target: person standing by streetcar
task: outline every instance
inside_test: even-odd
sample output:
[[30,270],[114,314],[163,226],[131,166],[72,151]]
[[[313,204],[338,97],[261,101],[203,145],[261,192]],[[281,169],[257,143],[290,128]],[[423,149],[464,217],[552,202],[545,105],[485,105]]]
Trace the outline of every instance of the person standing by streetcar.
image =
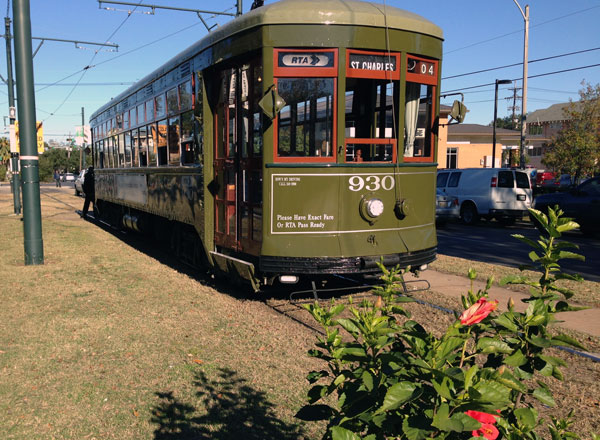
[[90,202],[94,203],[95,208],[95,198],[94,171],[94,167],[90,166],[85,174],[82,189],[85,195],[85,199],[81,217],[85,218],[89,209]]

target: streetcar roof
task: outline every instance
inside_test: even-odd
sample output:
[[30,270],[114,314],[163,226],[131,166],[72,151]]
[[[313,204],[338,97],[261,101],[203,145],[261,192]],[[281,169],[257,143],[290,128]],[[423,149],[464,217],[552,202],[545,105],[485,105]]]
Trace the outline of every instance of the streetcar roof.
[[312,25],[351,25],[379,27],[409,31],[431,36],[443,40],[443,32],[437,25],[419,15],[397,8],[380,4],[356,0],[282,0],[262,6],[234,19],[211,32],[199,41],[183,51],[101,107],[93,114],[90,119],[97,117],[104,111],[117,103],[196,54],[228,37],[253,28],[268,25],[289,25],[293,24]]

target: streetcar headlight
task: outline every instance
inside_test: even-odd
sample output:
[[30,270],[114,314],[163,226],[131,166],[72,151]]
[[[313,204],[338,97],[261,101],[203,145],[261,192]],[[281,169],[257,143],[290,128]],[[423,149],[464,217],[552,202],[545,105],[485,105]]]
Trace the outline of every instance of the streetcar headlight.
[[382,214],[384,210],[384,206],[383,202],[379,199],[375,198],[373,198],[366,201],[366,211],[369,216],[373,218],[377,218],[378,217]]

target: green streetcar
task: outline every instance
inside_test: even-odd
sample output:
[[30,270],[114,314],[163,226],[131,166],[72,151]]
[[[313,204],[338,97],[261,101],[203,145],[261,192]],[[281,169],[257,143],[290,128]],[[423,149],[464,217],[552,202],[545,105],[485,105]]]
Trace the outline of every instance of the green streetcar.
[[382,257],[386,266],[401,265],[420,269],[436,257],[435,202],[436,159],[442,32],[437,26],[415,14],[382,5],[352,0],[283,0],[250,11],[214,31],[100,108],[91,116],[98,216],[109,223],[146,233],[152,239],[168,242],[177,255],[186,261],[250,281],[255,288],[274,281],[289,282],[331,274],[367,274],[379,271],[376,264]]

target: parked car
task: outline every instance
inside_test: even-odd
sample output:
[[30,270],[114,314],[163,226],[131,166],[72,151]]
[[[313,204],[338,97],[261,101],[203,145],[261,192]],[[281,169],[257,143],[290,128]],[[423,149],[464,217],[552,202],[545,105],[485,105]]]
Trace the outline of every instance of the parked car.
[[556,179],[556,174],[552,172],[548,172],[540,170],[537,171],[535,183],[536,187],[551,187],[555,185]]
[[437,188],[449,196],[457,197],[460,207],[460,214],[462,221],[466,224],[474,224],[482,217],[489,219],[493,218],[508,224],[523,217],[527,213],[532,201],[532,192],[528,174],[524,171],[505,168],[470,168],[468,169],[451,169],[438,171],[437,180]]
[[533,207],[545,213],[548,211],[548,206],[553,207],[557,205],[565,212],[565,216],[573,218],[580,226],[580,230],[585,234],[593,234],[600,231],[600,176],[588,180],[569,191],[546,194],[540,195],[535,199]]
[[437,189],[436,194],[436,224],[441,225],[445,224],[448,220],[460,218],[460,209],[458,199],[457,197],[453,197],[446,194],[442,190]]
[[77,196],[84,195],[83,186],[84,178],[87,171],[87,169],[82,170],[77,177],[74,182],[75,194]]
[[76,178],[75,174],[71,173],[65,173],[61,174],[61,180],[64,182],[74,182]]

